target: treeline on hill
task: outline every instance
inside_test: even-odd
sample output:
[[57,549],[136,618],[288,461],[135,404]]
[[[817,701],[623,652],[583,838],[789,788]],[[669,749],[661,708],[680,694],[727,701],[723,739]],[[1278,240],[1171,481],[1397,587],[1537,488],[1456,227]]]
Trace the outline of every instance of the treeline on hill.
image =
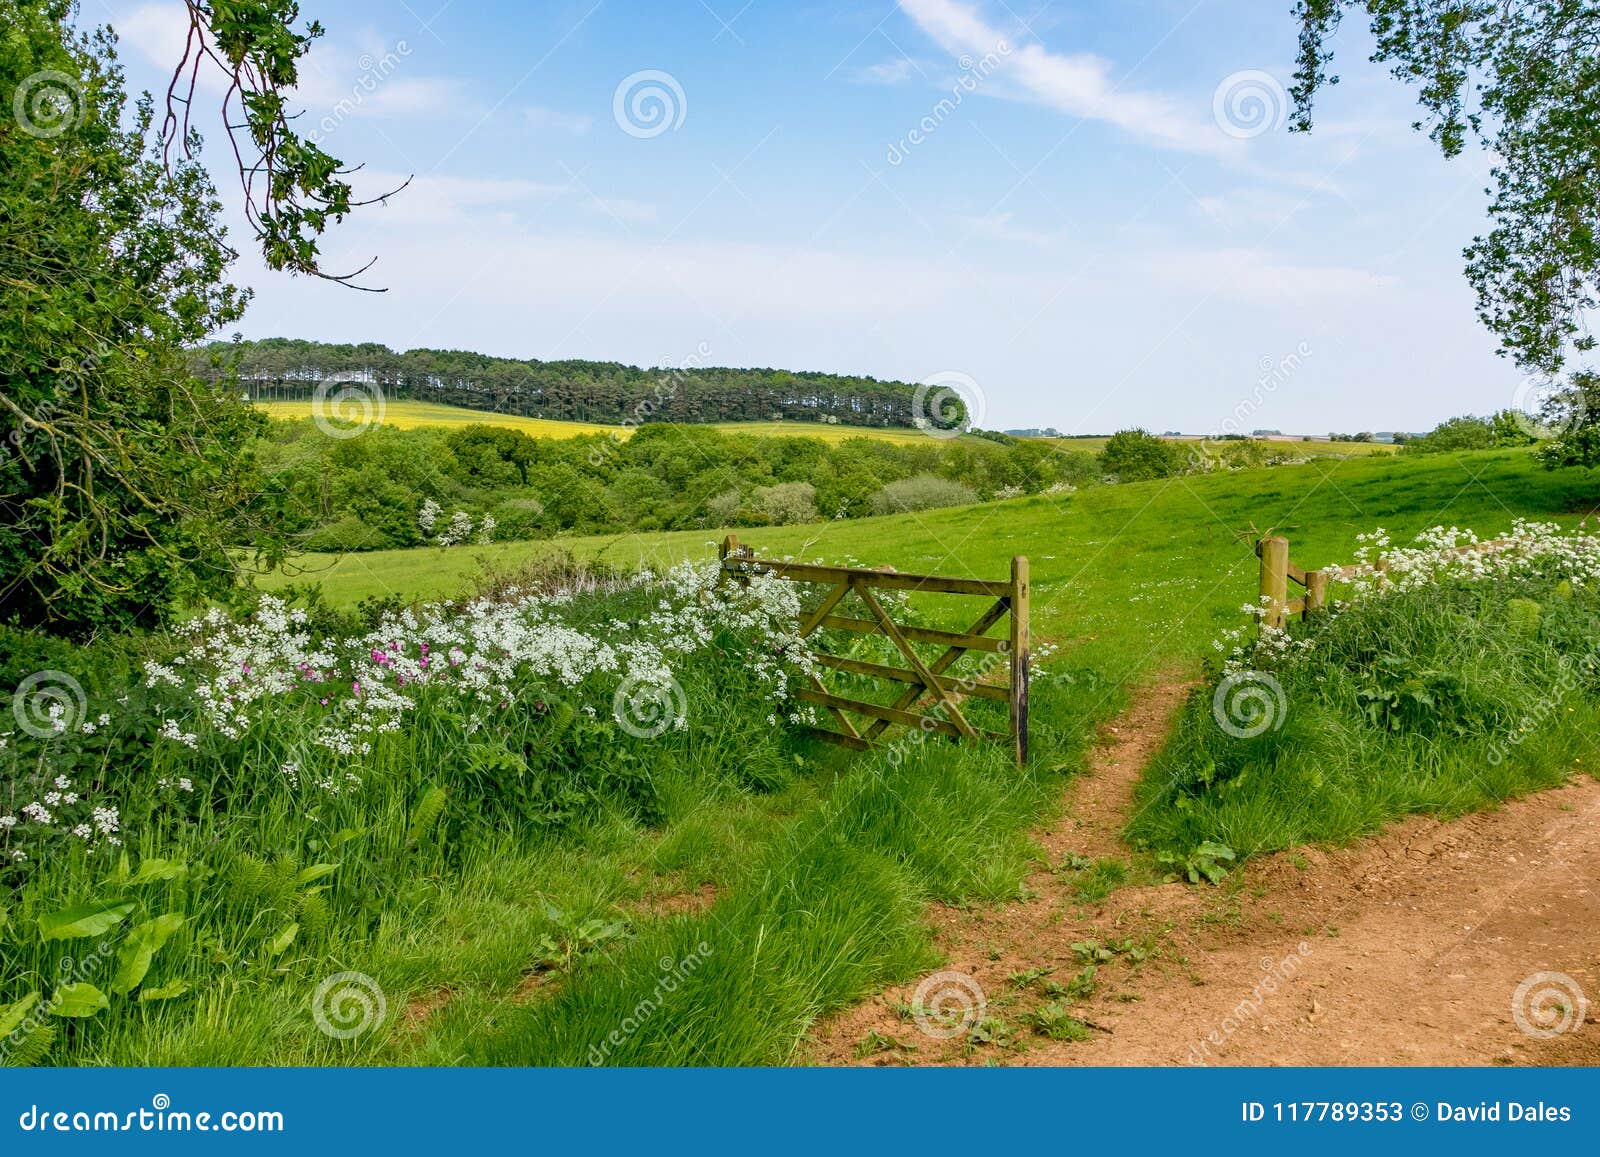
[[[516,360],[463,351],[420,349],[398,352],[378,343],[334,344],[278,338],[247,342],[213,342],[192,352],[191,371],[206,381],[228,381],[233,375],[253,400],[292,400],[309,398],[332,383],[354,382],[375,385],[385,398],[422,400],[494,412],[557,420],[613,424],[658,421],[693,423],[783,420],[813,420],[857,426],[915,428],[917,416],[914,385],[868,377],[779,370],[693,366],[653,370],[611,362]],[[954,429],[966,418],[960,399],[948,391],[938,394],[936,413],[919,415]]]
[[535,438],[506,427],[474,425],[450,429],[374,427],[353,438],[330,438],[308,419],[273,422],[252,453],[266,480],[260,516],[307,550],[359,550],[453,543],[483,536],[487,518],[493,538],[538,538],[557,534],[785,524],[928,509],[1083,485],[1100,480],[1104,468],[1097,456],[1029,440],[967,438],[901,443],[866,436],[834,442],[802,437],[751,437],[695,426],[645,425],[624,441],[602,434],[568,438]]

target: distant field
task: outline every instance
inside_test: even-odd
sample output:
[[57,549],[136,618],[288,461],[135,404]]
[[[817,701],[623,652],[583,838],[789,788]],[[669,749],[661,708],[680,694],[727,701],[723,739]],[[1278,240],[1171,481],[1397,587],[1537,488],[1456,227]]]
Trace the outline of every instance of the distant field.
[[[413,400],[392,400],[385,403],[383,423],[403,429],[431,426],[446,427],[473,424],[486,424],[516,429],[533,437],[568,438],[588,434],[617,432],[625,437],[631,434],[631,428],[591,423],[558,421],[484,411]],[[711,423],[712,427],[721,431],[759,436],[810,437],[833,443],[852,437],[867,436],[899,443],[918,442],[926,436],[912,430],[850,427],[813,422],[752,422],[748,423]],[[308,399],[296,401],[263,401],[255,404],[271,417],[281,419],[303,419],[312,416],[312,402]]]
[[[1393,454],[1399,449],[1396,445],[1385,443],[1334,442],[1327,439],[1315,439],[1308,441],[1298,440],[1290,441],[1273,441],[1268,444],[1274,450],[1293,453],[1305,457],[1323,457],[1334,456],[1351,457]],[[1081,436],[1077,437],[1050,437],[1037,439],[1049,443],[1058,449],[1084,451],[1097,454],[1103,450],[1108,440],[1107,436]],[[1176,440],[1187,442],[1202,440],[1198,438],[1184,438]]]
[[[995,578],[1006,576],[1012,554],[1030,555],[1040,635],[1068,635],[1123,650],[1156,639],[1162,652],[1205,645],[1221,625],[1237,625],[1239,604],[1251,594],[1257,562],[1237,532],[1273,526],[1292,540],[1294,561],[1310,567],[1350,561],[1356,534],[1383,525],[1396,540],[1441,521],[1491,534],[1507,529],[1517,515],[1549,515],[1576,523],[1581,503],[1600,497],[1584,474],[1546,472],[1524,451],[1399,458],[1318,459],[1306,464],[1092,488],[1064,497],[1036,497],[907,515],[737,531],[742,541],[764,553],[893,565],[903,570]],[[447,597],[467,589],[482,562],[504,569],[558,550],[627,566],[711,557],[724,531],[710,529],[301,557],[293,575],[271,574],[257,580],[267,590],[293,582],[320,582],[331,602],[345,606],[370,596]]]

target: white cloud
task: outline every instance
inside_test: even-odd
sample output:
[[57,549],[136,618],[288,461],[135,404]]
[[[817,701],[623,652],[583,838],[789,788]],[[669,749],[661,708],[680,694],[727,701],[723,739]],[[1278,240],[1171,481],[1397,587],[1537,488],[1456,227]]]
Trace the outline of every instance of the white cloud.
[[966,222],[972,235],[990,240],[1006,242],[1016,242],[1038,245],[1050,244],[1065,239],[1067,235],[1065,229],[1049,230],[1035,230],[1014,223],[1015,213],[995,211],[976,218],[967,218]]
[[1162,253],[1149,256],[1140,261],[1146,273],[1166,286],[1191,294],[1243,299],[1259,303],[1335,299],[1362,300],[1399,287],[1398,277],[1349,266],[1296,264],[1264,249],[1242,247]]
[[897,57],[861,69],[858,75],[861,80],[871,83],[889,85],[896,85],[904,83],[910,79],[914,71],[920,71],[911,59],[904,57]]
[[[449,224],[464,224],[491,219],[514,220],[517,211],[532,208],[561,195],[567,187],[528,180],[421,175],[385,203],[362,209],[361,219],[375,226],[436,227]],[[407,179],[405,174],[384,171],[362,170],[354,177],[357,198],[371,198],[399,188]]]
[[637,223],[652,222],[657,219],[658,211],[654,204],[625,198],[612,198],[594,197],[587,203],[587,207],[623,223]]
[[[299,63],[299,82],[289,97],[307,110],[303,123],[313,128],[326,121],[340,122],[348,116],[409,117],[458,111],[464,101],[461,83],[449,78],[416,74],[412,49],[404,39],[362,51],[322,38]],[[144,3],[113,23],[120,37],[165,74],[182,58],[191,23],[184,6],[175,2]],[[202,64],[197,76],[201,91],[218,96],[228,87],[221,69],[209,61]]]
[[593,118],[586,115],[570,114],[547,108],[534,106],[525,109],[525,117],[529,125],[537,129],[546,129],[578,135],[588,134],[593,125]]
[[953,55],[982,58],[1009,45],[997,74],[1014,83],[1022,97],[1075,116],[1106,122],[1139,137],[1170,148],[1194,152],[1235,153],[1238,145],[1222,133],[1208,115],[1201,117],[1174,97],[1156,92],[1134,90],[1111,80],[1112,63],[1090,53],[1059,54],[1037,44],[1011,45],[1005,33],[983,21],[975,5],[949,0],[899,0],[900,6],[920,28]]

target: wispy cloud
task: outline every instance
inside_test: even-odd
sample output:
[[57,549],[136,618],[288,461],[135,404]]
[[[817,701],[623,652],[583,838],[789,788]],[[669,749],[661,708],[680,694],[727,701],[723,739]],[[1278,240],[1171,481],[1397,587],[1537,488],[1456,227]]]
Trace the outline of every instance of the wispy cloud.
[[571,114],[543,107],[530,107],[525,110],[525,118],[530,126],[539,129],[544,129],[579,135],[587,134],[593,126],[593,118],[587,115]]
[[1034,245],[1050,244],[1066,239],[1067,231],[1063,229],[1051,230],[1032,229],[1015,223],[1015,213],[1008,211],[995,211],[979,217],[965,219],[972,236],[992,241],[1024,243]]
[[909,81],[915,72],[919,71],[914,62],[908,57],[896,57],[861,69],[857,75],[860,80],[869,83],[887,85],[898,85]]
[[[1135,89],[1112,80],[1112,63],[1090,53],[1061,54],[1035,43],[1012,47],[999,74],[1016,86],[1018,96],[1081,118],[1105,122],[1153,143],[1184,151],[1220,153],[1237,151],[1236,144],[1219,131],[1209,116],[1202,116],[1179,99],[1159,92]],[[983,56],[1009,40],[1006,32],[986,22],[975,5],[952,0],[899,0],[900,7],[923,31],[953,55]]]
[[[299,82],[289,97],[307,110],[306,124],[315,125],[321,115],[337,109],[341,121],[345,116],[402,117],[459,112],[466,99],[460,82],[448,77],[425,75],[415,68],[408,45],[401,41],[364,50],[324,39],[317,41],[299,66]],[[119,36],[159,69],[168,72],[181,57],[190,25],[185,5],[164,0],[142,5],[114,23]],[[202,66],[198,82],[206,93],[221,94],[227,84],[219,68]]]

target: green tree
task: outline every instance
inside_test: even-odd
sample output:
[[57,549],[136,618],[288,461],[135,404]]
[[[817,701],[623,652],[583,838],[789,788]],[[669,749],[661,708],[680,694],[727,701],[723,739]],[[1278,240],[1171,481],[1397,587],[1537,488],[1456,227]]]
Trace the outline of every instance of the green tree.
[[226,382],[202,383],[190,377],[181,348],[238,317],[246,296],[224,280],[232,252],[216,219],[219,205],[201,167],[185,158],[169,165],[149,142],[154,113],[147,97],[130,113],[110,34],[77,32],[68,3],[0,1],[0,372],[0,409],[9,428],[0,463],[0,618],[74,634],[155,622],[178,606],[228,592],[237,572],[226,548],[243,533],[238,523],[254,491],[254,471],[239,449],[261,425]]
[[[1556,374],[1596,343],[1583,321],[1600,299],[1600,35],[1600,0],[1297,0],[1294,11],[1300,23],[1299,58],[1294,87],[1294,130],[1310,131],[1316,93],[1339,79],[1329,71],[1336,31],[1348,10],[1365,12],[1376,44],[1373,60],[1388,65],[1396,77],[1416,87],[1429,135],[1449,158],[1458,155],[1472,137],[1494,158],[1489,209],[1493,227],[1466,246],[1466,274],[1476,293],[1478,314],[1507,354],[1532,373]],[[1568,421],[1586,421],[1582,406],[1566,415]],[[1572,445],[1600,441],[1578,438]]]
[[1138,481],[1175,476],[1185,472],[1187,464],[1185,453],[1176,443],[1159,438],[1142,429],[1131,429],[1116,433],[1108,441],[1100,456],[1102,470],[1124,482]]

